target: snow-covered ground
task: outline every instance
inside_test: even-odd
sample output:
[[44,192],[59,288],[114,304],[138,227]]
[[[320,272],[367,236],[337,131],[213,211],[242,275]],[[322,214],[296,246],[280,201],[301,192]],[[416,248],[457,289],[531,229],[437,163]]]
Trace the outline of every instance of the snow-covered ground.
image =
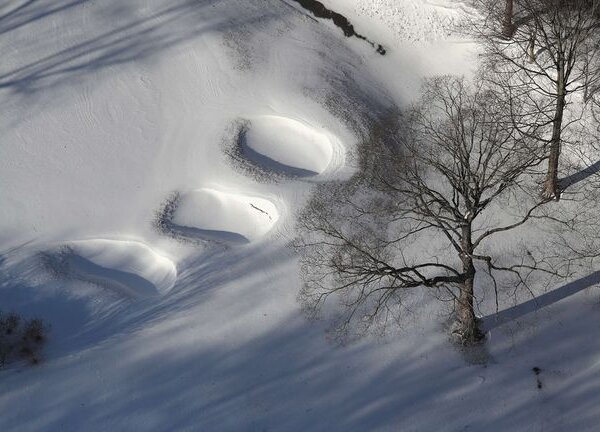
[[487,351],[467,357],[449,344],[435,311],[407,318],[405,329],[382,340],[370,338],[342,347],[331,342],[325,333],[326,323],[306,321],[296,299],[301,283],[296,255],[288,246],[294,235],[294,218],[309,196],[314,183],[347,177],[353,170],[353,150],[371,118],[416,96],[421,77],[437,73],[470,73],[476,60],[475,47],[452,30],[470,10],[460,2],[406,0],[322,0],[327,6],[347,15],[359,32],[389,50],[383,57],[364,41],[345,37],[331,21],[316,20],[289,0],[10,0],[0,4],[0,129],[0,308],[46,319],[52,326],[43,364],[32,369],[14,365],[0,371],[0,431],[8,431],[530,431],[594,431],[599,422],[600,344],[593,335],[600,325],[597,297],[588,288],[600,280],[597,274],[558,288],[544,309],[526,305],[506,311],[507,324],[489,321]]

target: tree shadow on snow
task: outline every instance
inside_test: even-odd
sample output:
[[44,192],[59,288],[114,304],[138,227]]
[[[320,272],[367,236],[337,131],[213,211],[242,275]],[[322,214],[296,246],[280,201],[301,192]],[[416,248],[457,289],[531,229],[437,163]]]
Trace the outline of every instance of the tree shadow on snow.
[[513,321],[526,315],[553,304],[561,300],[571,296],[587,288],[600,284],[600,270],[596,272],[564,285],[551,291],[527,301],[483,318],[481,327],[484,332],[489,331],[508,322]]
[[581,170],[569,176],[559,180],[559,186],[561,190],[564,190],[571,186],[576,184],[582,181],[599,172],[600,172],[600,161],[598,161],[588,167]]
[[[230,14],[222,13],[221,7],[232,7],[228,3],[218,0],[180,0],[168,2],[145,1],[129,3],[121,2],[94,2],[87,0],[40,1],[28,0],[6,11],[0,17],[0,35],[14,37],[13,52],[18,53],[0,69],[0,88],[8,88],[18,93],[27,94],[58,85],[68,83],[70,79],[111,66],[150,58],[171,47],[210,32],[221,32],[241,25],[276,18],[284,9],[275,12],[271,9],[256,9],[255,13],[246,13],[232,19]],[[67,40],[65,49],[52,50],[43,37],[38,40],[27,38],[28,26],[35,22],[43,28],[55,22],[64,27]],[[79,22],[73,22],[73,29],[69,28],[69,19],[81,16],[76,14],[77,9],[84,10],[82,17],[90,17],[89,33],[82,33]],[[92,26],[94,20],[99,22]]]
[[[100,430],[143,429],[149,431],[176,430],[284,430],[288,431],[439,430],[485,430],[490,432],[512,430],[583,430],[597,418],[600,383],[596,360],[600,342],[593,336],[600,327],[600,321],[583,304],[563,310],[555,319],[538,323],[533,331],[525,331],[510,338],[495,338],[487,342],[497,362],[483,366],[466,364],[442,334],[412,332],[393,339],[388,346],[370,340],[342,347],[324,342],[324,325],[307,321],[296,310],[265,308],[265,299],[289,295],[290,286],[270,284],[290,270],[282,265],[293,256],[276,247],[269,251],[249,249],[210,253],[190,258],[196,265],[183,264],[179,284],[158,303],[124,307],[103,323],[105,337],[113,336],[109,344],[99,344],[97,340],[89,352],[65,350],[63,356],[43,366],[20,374],[3,374],[1,430]],[[598,272],[556,291],[541,302],[549,305],[598,281]],[[55,309],[56,305],[39,302],[37,307]],[[71,314],[73,310],[59,309],[56,313]],[[31,298],[31,292],[22,292],[23,300]],[[541,389],[536,386],[536,378],[544,384]],[[72,325],[80,325],[75,314]],[[531,370],[539,366],[539,377]]]

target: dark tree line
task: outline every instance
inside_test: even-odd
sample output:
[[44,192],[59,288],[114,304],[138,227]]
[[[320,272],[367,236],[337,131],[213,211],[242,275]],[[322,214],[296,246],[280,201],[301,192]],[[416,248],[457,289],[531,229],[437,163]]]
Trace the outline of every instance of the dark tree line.
[[484,42],[488,64],[495,72],[494,81],[505,88],[508,100],[520,105],[526,104],[532,112],[541,113],[545,116],[538,123],[538,127],[547,131],[539,136],[545,145],[548,160],[546,176],[542,189],[542,195],[548,198],[560,199],[559,162],[566,131],[573,121],[579,120],[567,110],[574,97],[588,101],[597,92],[600,76],[600,10],[596,1],[588,0],[505,0],[502,18],[498,20],[497,4],[484,1],[482,8],[489,18],[476,27],[476,32]]

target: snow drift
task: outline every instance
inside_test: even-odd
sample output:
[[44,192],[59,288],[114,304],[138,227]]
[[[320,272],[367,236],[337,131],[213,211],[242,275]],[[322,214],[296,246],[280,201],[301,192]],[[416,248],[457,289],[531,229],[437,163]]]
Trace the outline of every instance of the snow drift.
[[81,280],[97,284],[129,297],[138,298],[150,297],[167,293],[173,286],[177,277],[176,265],[169,259],[159,254],[148,246],[140,242],[100,239],[70,241],[59,253],[63,269],[71,276]]
[[203,188],[185,194],[181,197],[170,221],[177,227],[177,231],[191,237],[196,237],[219,241],[238,243],[247,243],[258,239],[268,233],[276,223],[279,217],[278,210],[272,202],[264,198],[222,191],[210,188]]

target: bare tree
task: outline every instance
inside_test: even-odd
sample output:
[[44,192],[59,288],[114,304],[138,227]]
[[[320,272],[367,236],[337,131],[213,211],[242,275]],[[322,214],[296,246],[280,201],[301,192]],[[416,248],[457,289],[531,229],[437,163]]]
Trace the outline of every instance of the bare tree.
[[505,38],[509,39],[513,36],[514,28],[513,20],[514,10],[514,5],[513,0],[505,0],[505,4],[503,16],[503,28],[502,33]]
[[[481,12],[484,18],[484,23],[479,22],[481,17],[473,17],[470,27],[474,27],[478,33],[485,29],[484,35],[493,35],[499,38],[510,39],[513,35],[516,26],[515,21],[515,0],[505,0],[501,1],[491,0],[472,0],[473,6]],[[470,33],[470,29],[467,27],[467,33]]]
[[565,129],[577,118],[565,119],[565,113],[572,94],[582,90],[586,98],[597,88],[600,77],[600,66],[598,59],[600,52],[599,36],[600,22],[596,2],[592,0],[518,0],[519,18],[517,24],[513,24],[511,38],[499,37],[494,29],[489,27],[489,20],[477,30],[486,43],[488,58],[498,74],[496,81],[510,88],[506,93],[517,104],[528,103],[530,109],[544,113],[544,118],[540,126],[549,129],[543,139],[547,145],[548,165],[542,192],[543,197],[559,199],[558,168]]
[[[530,174],[544,159],[539,150],[539,142],[514,127],[498,94],[479,86],[470,86],[462,79],[445,76],[426,81],[420,103],[402,114],[396,126],[383,125],[365,148],[361,173],[350,182],[324,186],[318,191],[299,222],[305,233],[301,242],[306,283],[302,293],[303,302],[314,312],[319,310],[330,296],[336,295],[345,306],[340,323],[344,329],[354,320],[367,325],[395,317],[408,290],[433,288],[449,295],[455,306],[455,318],[451,330],[454,339],[466,345],[481,339],[474,310],[476,270],[480,262],[495,282],[496,272],[506,272],[517,278],[516,284],[525,283],[521,271],[553,271],[529,255],[512,264],[500,264],[487,244],[489,240],[526,224],[545,202],[526,192]],[[519,214],[500,218],[502,203],[507,198],[522,203]]]

